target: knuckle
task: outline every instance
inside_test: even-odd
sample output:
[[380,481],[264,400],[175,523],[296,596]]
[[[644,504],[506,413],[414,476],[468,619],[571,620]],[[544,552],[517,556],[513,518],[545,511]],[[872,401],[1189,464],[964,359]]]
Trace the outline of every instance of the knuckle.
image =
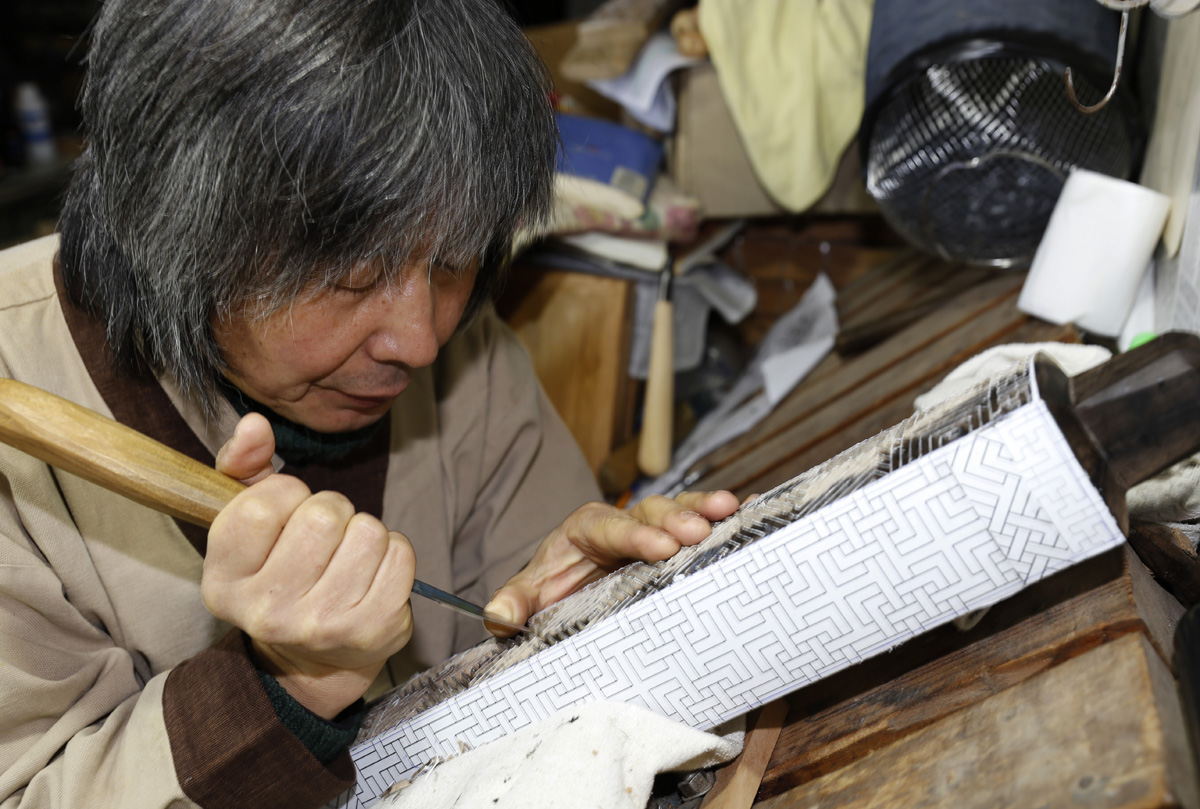
[[311,496],[311,492],[308,486],[300,479],[290,475],[282,474],[274,474],[255,484],[251,489],[270,493],[272,499],[288,500],[294,503],[298,503]]
[[358,541],[371,544],[388,542],[388,530],[379,520],[368,514],[359,512],[353,515],[350,519],[346,529],[346,534]]
[[271,644],[292,643],[296,641],[298,634],[293,627],[294,623],[289,623],[280,612],[269,605],[259,602],[245,610],[244,618],[237,624],[251,637]]
[[341,534],[353,515],[353,509],[348,500],[340,495],[328,496],[324,492],[308,499],[302,508],[302,517],[307,529],[320,534]]
[[401,640],[401,644],[406,644],[412,633],[412,616],[411,609],[407,601],[402,606],[401,612],[396,623],[396,636]]
[[612,513],[613,507],[605,503],[596,501],[592,501],[584,504],[576,510],[575,514],[587,521],[592,521],[599,520]]
[[225,590],[221,586],[209,583],[206,578],[201,581],[201,598],[206,609],[218,619],[226,620],[229,616],[227,611]]
[[643,502],[649,507],[659,510],[671,507],[676,504],[676,500],[672,499],[660,494],[654,494],[648,496]]
[[304,527],[309,533],[324,535],[338,531],[341,527],[338,513],[322,504],[313,504],[306,508],[301,516]]
[[395,556],[395,560],[403,566],[411,568],[415,566],[416,558],[415,552],[407,537],[398,532],[388,532],[389,546],[389,552]]
[[625,513],[618,510],[613,510],[601,516],[600,524],[605,531],[610,532],[618,532],[622,534],[626,534],[639,529],[647,524]]
[[355,509],[349,498],[339,492],[328,490],[324,490],[312,495],[310,501],[323,504],[327,507],[340,513],[345,514],[347,519],[354,514]]
[[238,513],[238,523],[243,529],[253,532],[261,531],[277,523],[279,518],[278,509],[269,500],[264,497],[253,495],[246,498],[239,504]]
[[297,629],[297,641],[307,648],[317,652],[326,652],[338,648],[342,645],[340,627],[335,621],[326,620],[323,616],[315,615],[306,615]]

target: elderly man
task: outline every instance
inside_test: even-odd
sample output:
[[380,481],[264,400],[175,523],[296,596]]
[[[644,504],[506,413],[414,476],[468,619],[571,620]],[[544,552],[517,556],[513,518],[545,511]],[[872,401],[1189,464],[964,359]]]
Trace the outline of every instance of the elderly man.
[[68,192],[60,236],[0,252],[0,371],[103,412],[252,485],[221,513],[207,535],[0,446],[0,806],[319,806],[352,785],[348,753],[365,697],[479,639],[479,625],[408,598],[414,573],[518,621],[629,558],[660,559],[701,538],[737,505],[730,493],[653,498],[625,513],[598,503],[589,471],[536,383],[527,358],[487,305],[517,226],[546,212],[556,141],[544,73],[518,29],[488,0],[107,0],[93,30],[83,109],[89,143]]

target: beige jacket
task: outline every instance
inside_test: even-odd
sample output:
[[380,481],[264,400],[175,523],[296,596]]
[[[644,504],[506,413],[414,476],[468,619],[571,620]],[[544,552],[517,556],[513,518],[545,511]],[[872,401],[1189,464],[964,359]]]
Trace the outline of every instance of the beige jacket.
[[[175,521],[0,444],[0,807],[13,807],[318,806],[350,786],[353,770],[345,754],[324,767],[277,721],[245,652],[243,636],[212,618],[200,600],[201,554]],[[380,513],[385,524],[408,535],[417,553],[417,577],[481,603],[526,561],[537,541],[573,509],[599,495],[582,457],[538,386],[527,357],[511,334],[490,311],[450,341],[433,367],[419,371],[392,410],[389,447],[378,468],[387,468]],[[52,269],[57,240],[53,236],[0,252],[0,373],[51,391],[109,416],[118,409],[141,430],[162,419],[188,425],[172,443],[194,445],[194,455],[215,454],[237,420],[231,410],[211,424],[170,389],[136,393],[90,358],[96,346],[74,329],[79,311],[60,302]],[[480,626],[418,599],[413,605],[415,630],[411,644],[394,659],[377,691],[481,638]]]

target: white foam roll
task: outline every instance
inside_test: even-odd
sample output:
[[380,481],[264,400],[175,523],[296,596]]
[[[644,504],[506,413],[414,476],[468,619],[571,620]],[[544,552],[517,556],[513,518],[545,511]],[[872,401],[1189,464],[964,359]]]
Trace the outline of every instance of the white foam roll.
[[1115,337],[1120,333],[1165,223],[1171,202],[1167,196],[1137,184],[1086,170],[1076,170],[1068,177],[1037,250],[1017,305],[1022,311],[1055,323],[1074,323],[1081,328],[1103,336]]

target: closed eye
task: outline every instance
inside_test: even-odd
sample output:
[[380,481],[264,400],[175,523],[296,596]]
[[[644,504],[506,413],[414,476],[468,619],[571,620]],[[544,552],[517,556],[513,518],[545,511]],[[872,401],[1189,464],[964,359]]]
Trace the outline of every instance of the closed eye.
[[362,295],[373,291],[379,284],[381,280],[377,279],[368,283],[360,285],[354,285],[339,283],[333,285],[335,289],[355,295]]
[[378,270],[370,271],[362,269],[351,272],[341,281],[333,284],[334,289],[356,295],[361,295],[373,291],[384,280],[384,273]]

